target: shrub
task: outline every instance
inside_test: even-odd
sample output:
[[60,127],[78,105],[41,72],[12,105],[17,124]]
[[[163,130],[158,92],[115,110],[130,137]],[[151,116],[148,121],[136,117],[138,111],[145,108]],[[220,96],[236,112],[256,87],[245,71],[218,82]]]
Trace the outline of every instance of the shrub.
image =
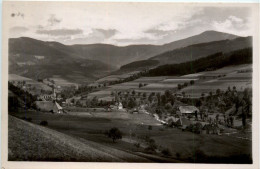
[[48,124],[48,122],[46,121],[42,121],[41,120],[40,125],[45,126],[49,125]]
[[135,143],[134,145],[135,147],[140,148],[140,143]]
[[182,157],[181,156],[181,155],[178,151],[176,154],[177,159],[178,158]]
[[162,154],[165,156],[171,156],[171,153],[169,149],[167,148],[166,148],[162,150]]
[[157,145],[156,145],[154,140],[148,137],[145,139],[148,145],[145,149],[145,151],[151,152],[155,152],[156,148],[157,150]]

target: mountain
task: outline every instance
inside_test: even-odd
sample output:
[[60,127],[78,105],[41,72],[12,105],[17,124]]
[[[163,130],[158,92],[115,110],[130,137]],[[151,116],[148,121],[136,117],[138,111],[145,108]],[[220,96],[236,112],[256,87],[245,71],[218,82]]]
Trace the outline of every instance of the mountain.
[[252,53],[253,51],[251,47],[247,48],[241,49],[225,53],[220,52],[198,59],[190,61],[184,63],[172,64],[162,65],[150,70],[146,73],[146,76],[177,76],[196,73],[205,71],[219,69],[227,66],[231,66],[245,64],[252,64],[253,56],[252,58]]
[[211,42],[213,41],[228,40],[234,39],[240,37],[232,34],[231,34],[220,32],[215,31],[211,30],[212,31],[206,31],[200,34],[194,36],[188,37],[188,38],[176,41],[163,45],[163,46],[164,51],[174,50],[175,49],[184,47],[189,46],[195,44]]
[[96,60],[92,60],[84,58],[69,47],[60,43],[54,42],[46,42],[33,39],[29,38],[21,37],[23,38],[9,39],[9,74],[16,74],[20,75],[37,80],[37,79],[41,79],[53,77],[55,75],[67,80],[80,83],[92,81],[98,78],[106,75],[116,69],[112,66]]
[[[239,38],[228,40],[223,40],[204,43],[201,43],[188,46],[165,52],[156,56],[152,57],[145,61],[143,60],[141,65],[139,61],[133,62],[123,66],[121,68],[124,72],[128,69],[130,72],[134,66],[137,69],[143,69],[155,67],[159,65],[171,64],[175,64],[180,63],[196,60],[200,58],[206,57],[206,56],[220,52],[226,53],[229,52],[236,50],[252,47],[252,37],[237,37]],[[153,63],[153,65],[150,64]],[[157,60],[157,65],[156,63]]]
[[205,43],[219,40],[232,39],[237,38],[237,36],[220,32],[212,31],[207,31],[197,35],[163,45],[131,45],[123,47],[105,44],[75,45],[66,45],[56,42],[47,42],[25,37],[9,39],[9,73],[17,74],[26,77],[34,79],[40,79],[53,77],[54,75],[72,82],[76,82],[80,83],[92,81],[105,76],[121,66],[134,62],[130,65],[134,70],[135,62],[137,60],[139,66],[145,65],[144,63],[149,62],[148,67],[158,65],[157,61],[145,61],[153,56],[153,60],[161,60],[155,57],[167,51],[171,51],[178,48],[182,48],[199,43]]
[[222,40],[230,39],[234,39],[238,37],[238,36],[230,34],[214,31],[207,31],[200,34],[187,38],[162,45],[132,45],[121,47],[105,44],[78,45],[69,46],[73,49],[80,55],[88,59],[93,59],[101,61],[119,67],[126,64],[136,61],[145,60],[152,57],[165,52],[179,48],[185,47],[194,44],[203,43]]
[[195,60],[218,52],[222,52],[224,53],[236,50],[245,48],[252,47],[252,37],[240,37],[235,39],[229,40],[223,40],[196,44],[166,52],[156,56],[149,59],[152,60],[158,60],[162,66],[162,64],[167,64],[180,63]]

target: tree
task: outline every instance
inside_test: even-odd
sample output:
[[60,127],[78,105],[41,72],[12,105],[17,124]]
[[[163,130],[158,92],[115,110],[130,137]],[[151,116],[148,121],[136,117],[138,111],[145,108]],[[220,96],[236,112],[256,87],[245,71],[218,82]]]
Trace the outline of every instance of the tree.
[[166,96],[164,95],[161,96],[161,101],[162,105],[165,105],[167,101]]
[[117,139],[122,139],[122,134],[120,130],[118,128],[114,127],[112,128],[108,131],[108,137],[112,139],[114,143]]
[[143,84],[141,83],[139,83],[139,88],[143,87]]
[[196,107],[199,107],[199,109],[202,104],[201,100],[198,100],[196,103]]
[[181,84],[178,84],[178,88],[179,90],[183,87],[182,86]]
[[171,94],[170,90],[165,90],[165,95],[167,99],[170,98]]
[[91,102],[91,106],[93,107],[97,106],[98,102],[98,100],[96,96],[94,97],[93,98]]
[[135,95],[135,90],[133,90],[132,93],[132,95]]
[[130,109],[135,107],[136,105],[136,103],[132,97],[131,97],[128,102],[128,106]]
[[158,106],[160,106],[161,102],[161,97],[160,93],[157,93],[156,98],[157,96]]
[[148,98],[148,100],[151,104],[153,100],[153,96],[152,93],[151,93]]
[[220,89],[217,89],[216,92],[217,95],[220,95],[221,91]]
[[195,83],[194,80],[191,80],[190,83],[190,85],[193,85]]
[[146,93],[143,93],[143,97],[146,98]]
[[167,110],[171,110],[172,109],[172,105],[169,103],[168,102],[165,106],[166,111]]
[[236,86],[233,86],[233,91],[236,91]]

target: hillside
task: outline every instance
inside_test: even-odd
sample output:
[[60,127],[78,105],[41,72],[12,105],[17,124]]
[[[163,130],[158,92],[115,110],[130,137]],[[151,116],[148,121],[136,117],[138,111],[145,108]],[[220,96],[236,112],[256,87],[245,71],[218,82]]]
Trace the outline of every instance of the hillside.
[[112,45],[102,44],[80,45],[72,45],[71,47],[78,53],[86,58],[91,59],[95,59],[119,67],[126,64],[136,61],[144,60],[165,52],[179,48],[184,47],[195,44],[222,40],[229,39],[234,39],[238,37],[238,36],[230,34],[214,31],[206,31],[202,33],[188,38],[187,38],[162,45],[132,45],[120,47]]
[[99,61],[87,59],[79,55],[73,50],[62,44],[54,42],[45,42],[29,38],[23,38],[11,39],[9,41],[9,74],[15,74],[34,79],[34,80],[53,77],[51,76],[56,75],[61,76],[61,77],[70,81],[81,83],[87,81],[91,81],[96,79],[107,74],[112,70],[114,70],[114,67]]
[[160,55],[155,56],[145,61],[142,61],[142,64],[138,63],[140,62],[135,62],[122,66],[121,69],[127,70],[131,71],[133,67],[136,67],[136,69],[144,69],[150,67],[150,68],[155,66],[155,64],[151,65],[152,59],[154,62],[152,63],[158,62],[157,66],[160,65],[181,63],[191,61],[205,57],[219,52],[227,53],[232,51],[250,47],[252,47],[252,37],[241,37],[236,39],[228,40],[224,40],[205,43],[201,43],[192,45],[186,47],[180,48],[160,54]]
[[244,48],[246,49],[236,50],[228,53],[224,53],[220,52],[210,55],[206,57],[195,60],[177,64],[169,64],[160,66],[150,70],[147,72],[147,76],[165,76],[182,75],[195,73],[210,70],[218,69],[227,66],[245,64],[252,64],[252,48]]
[[[186,49],[185,46],[201,43],[211,42],[219,40],[232,39],[236,38],[237,36],[220,32],[212,31],[207,31],[197,35],[163,45],[131,45],[123,47],[105,44],[75,45],[66,45],[56,42],[47,42],[25,37],[9,39],[9,73],[24,76],[35,80],[39,79],[50,78],[55,76],[70,82],[79,83],[87,83],[109,74],[114,71],[119,67],[126,64],[135,63],[125,66],[126,71],[129,65],[132,69],[136,66],[135,60],[139,65],[145,65],[145,60],[153,57],[153,60],[169,60],[179,62],[180,58],[176,57],[170,58],[164,52],[173,50],[179,48],[184,48],[185,51],[190,51],[191,49]],[[146,61],[150,63],[144,67],[156,66],[156,62],[152,61]],[[179,51],[174,56],[180,53],[182,55],[186,55],[187,52]],[[215,54],[215,51],[210,48],[208,50]],[[207,55],[211,52],[204,52],[203,55]],[[198,48],[199,52],[202,48]],[[163,57],[160,59],[156,57]],[[194,58],[198,58],[195,55]],[[196,49],[191,48],[196,51]]]
[[160,64],[164,64],[181,63],[183,62],[195,60],[218,52],[222,52],[224,53],[232,51],[249,47],[252,47],[252,37],[241,37],[231,40],[224,40],[205,43],[201,43],[193,45],[183,48],[181,48],[164,53],[151,58],[149,59],[152,60],[156,60],[160,61]]
[[141,162],[148,162],[149,160],[142,157],[138,156],[132,154],[90,141],[78,139],[64,134],[48,128],[37,125],[21,120],[9,115],[8,120],[8,124],[9,128],[8,137],[9,141],[8,148],[8,160],[13,161],[75,161],[96,162],[100,161],[105,162],[123,162],[127,159],[135,160]]

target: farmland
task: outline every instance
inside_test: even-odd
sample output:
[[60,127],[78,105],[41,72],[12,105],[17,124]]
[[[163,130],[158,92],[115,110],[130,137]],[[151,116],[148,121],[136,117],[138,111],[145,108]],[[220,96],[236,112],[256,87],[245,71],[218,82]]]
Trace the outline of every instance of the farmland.
[[[55,130],[70,136],[71,137],[76,137],[83,141],[91,141],[114,149],[112,151],[121,151],[136,155],[142,153],[145,157],[146,151],[144,151],[142,147],[143,141],[142,139],[148,136],[153,139],[158,146],[158,149],[164,149],[168,147],[173,157],[165,159],[159,152],[154,154],[156,158],[152,161],[159,161],[163,158],[164,162],[193,161],[194,151],[200,151],[207,156],[214,157],[221,157],[225,162],[225,158],[231,157],[235,155],[251,155],[251,140],[238,139],[238,137],[231,135],[225,135],[221,136],[213,135],[198,135],[188,132],[184,132],[178,129],[166,127],[162,125],[152,117],[146,114],[130,114],[126,112],[72,112],[63,115],[44,113],[33,111],[21,112],[12,113],[12,115],[21,118],[25,116],[31,118],[33,123],[38,124],[43,120],[48,121],[48,127]],[[104,135],[105,131],[112,127],[118,127],[123,133],[123,137],[122,141],[119,140],[116,144]],[[141,147],[136,147],[134,143],[138,142],[141,143]],[[128,159],[128,161],[133,161],[133,159]],[[210,147],[211,151],[205,151],[209,149]],[[152,125],[151,129],[147,128]]]
[[[114,91],[132,91],[134,90],[138,93],[146,93],[148,94],[154,92],[158,93],[162,93],[166,90],[176,91],[180,93],[184,92],[187,97],[193,97],[197,98],[201,97],[201,94],[207,95],[210,92],[216,92],[217,89],[225,90],[229,87],[235,86],[238,91],[242,91],[246,88],[252,88],[252,73],[249,71],[252,70],[252,65],[248,64],[243,65],[230,66],[219,69],[212,71],[206,71],[194,74],[190,74],[181,76],[164,76],[146,77],[142,77],[137,79],[133,81],[112,85],[108,86],[106,89],[94,92],[88,95],[89,100],[95,96],[102,100],[111,100],[111,93]],[[178,84],[190,83],[190,81],[194,81],[195,85],[190,85],[178,91]],[[139,84],[145,85],[139,88]],[[241,71],[246,71],[242,73],[238,73]]]
[[[14,74],[10,74],[9,77],[9,81],[13,83],[17,86],[18,85],[24,85],[22,86],[31,93],[34,94],[40,94],[41,90],[48,91],[52,91],[52,88],[45,84],[31,79]],[[23,82],[24,84],[21,83]]]
[[[131,159],[136,161],[143,162],[149,162],[150,160],[122,151],[118,150],[86,140],[81,140],[44,127],[32,124],[15,118],[16,117],[9,116],[9,139],[10,141],[8,145],[9,147],[9,153],[8,159],[11,161],[15,160],[22,161],[26,160],[29,161],[37,160],[38,161],[85,161],[94,162],[103,161],[123,162]],[[36,150],[39,153],[35,153]]]
[[111,75],[101,78],[95,82],[101,83],[110,82],[118,80],[125,79],[135,74],[139,73],[139,71],[131,71],[133,72],[129,72],[124,74],[119,74]]
[[197,83],[194,83],[196,84],[183,89],[179,92],[183,92],[190,97],[200,97],[202,93],[203,94],[206,95],[210,92],[211,92],[215,93],[217,89],[224,90],[225,90],[229,87],[232,88],[235,86],[238,91],[242,91],[246,88],[252,88],[252,72],[247,72],[241,73],[238,71],[245,70],[250,70],[251,65],[244,65],[242,66],[232,67],[228,67],[214,71],[206,72],[201,75],[203,77],[217,76],[218,77],[216,78],[210,78],[201,82]]

